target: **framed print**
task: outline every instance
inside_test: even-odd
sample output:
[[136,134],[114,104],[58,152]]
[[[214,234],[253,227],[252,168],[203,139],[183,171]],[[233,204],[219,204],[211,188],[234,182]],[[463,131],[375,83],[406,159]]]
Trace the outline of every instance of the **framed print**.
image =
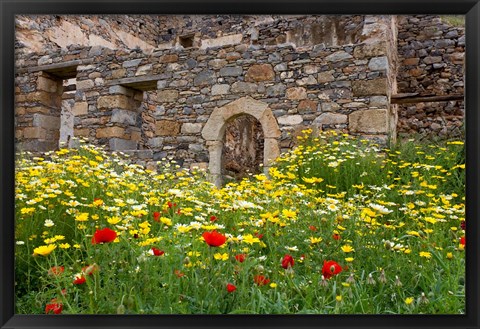
[[102,1],[2,1],[1,172],[1,328],[112,327],[144,328],[217,327],[342,328],[351,327],[445,327],[478,328],[478,199],[479,51],[479,1],[369,1],[242,2],[166,1],[121,2]]

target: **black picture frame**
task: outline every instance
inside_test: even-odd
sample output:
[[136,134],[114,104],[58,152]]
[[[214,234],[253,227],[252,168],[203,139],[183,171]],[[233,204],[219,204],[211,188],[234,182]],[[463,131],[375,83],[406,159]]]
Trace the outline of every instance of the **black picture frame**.
[[[0,10],[1,24],[0,48],[1,52],[0,125],[1,129],[0,154],[1,163],[0,176],[0,233],[0,328],[177,328],[350,328],[480,328],[478,306],[480,302],[479,278],[480,258],[478,237],[480,195],[478,169],[480,154],[479,132],[480,90],[480,3],[476,0],[406,0],[402,1],[362,0],[293,1],[289,0],[228,0],[131,1],[89,0],[77,1],[55,0],[29,1],[19,0],[13,1],[1,0]],[[287,315],[217,315],[213,316],[201,315],[178,316],[174,315],[65,315],[55,316],[14,314],[14,159],[14,41],[15,15],[24,14],[184,14],[306,14],[455,14],[466,15],[466,69],[465,82],[466,124],[466,176],[467,188],[466,215],[469,220],[466,251],[467,266],[466,277],[466,315]]]

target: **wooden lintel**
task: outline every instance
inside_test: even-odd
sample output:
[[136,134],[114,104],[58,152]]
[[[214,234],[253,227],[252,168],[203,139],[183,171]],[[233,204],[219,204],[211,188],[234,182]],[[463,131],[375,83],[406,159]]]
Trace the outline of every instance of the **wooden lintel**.
[[418,96],[418,94],[412,93],[412,95],[405,94],[391,95],[391,104],[406,104],[410,103],[433,102],[439,102],[459,100],[464,100],[464,94],[438,95],[423,95]]
[[28,72],[33,73],[31,72],[36,72],[43,71],[62,79],[67,79],[76,77],[77,73],[77,66],[83,63],[81,60],[73,60],[59,63],[44,65],[28,68]]
[[142,76],[125,78],[108,81],[105,85],[120,85],[134,89],[145,91],[157,90],[157,81],[161,79],[162,75],[152,75],[150,76]]

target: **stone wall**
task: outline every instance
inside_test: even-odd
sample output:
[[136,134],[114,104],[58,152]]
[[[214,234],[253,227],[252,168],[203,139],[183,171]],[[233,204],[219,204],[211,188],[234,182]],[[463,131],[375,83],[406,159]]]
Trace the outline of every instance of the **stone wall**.
[[[168,46],[164,42],[147,55],[139,49],[110,49],[97,46],[90,47],[72,46],[62,50],[25,54],[20,48],[17,53],[16,108],[18,146],[23,149],[41,150],[54,148],[59,139],[62,96],[67,99],[65,81],[75,79],[75,97],[70,112],[74,115],[72,136],[89,138],[92,142],[105,145],[112,150],[129,151],[142,161],[152,163],[166,157],[174,158],[183,166],[199,165],[205,166],[219,147],[224,137],[210,131],[216,122],[225,125],[232,115],[249,114],[261,122],[265,139],[264,161],[268,161],[294,145],[296,135],[305,128],[336,129],[385,141],[394,130],[390,123],[391,111],[389,104],[392,70],[389,63],[388,42],[391,21],[389,17],[375,16],[359,17],[305,16],[306,24],[300,25],[302,18],[289,16],[282,18],[266,18],[264,22],[256,22],[255,29],[241,30],[234,23],[238,17],[231,18],[232,34],[217,33],[215,38],[202,37],[182,46],[178,38]],[[322,26],[335,27],[337,33],[314,33]]]
[[[465,28],[452,26],[438,16],[424,15],[398,16],[398,54],[400,62],[397,79],[399,93],[417,93],[421,95],[437,95],[464,94],[464,65],[465,43]],[[419,133],[423,135],[435,135],[445,137],[463,136],[464,101],[451,101],[449,102],[422,103],[403,105],[399,106],[398,113],[399,117],[398,130],[399,134]]]

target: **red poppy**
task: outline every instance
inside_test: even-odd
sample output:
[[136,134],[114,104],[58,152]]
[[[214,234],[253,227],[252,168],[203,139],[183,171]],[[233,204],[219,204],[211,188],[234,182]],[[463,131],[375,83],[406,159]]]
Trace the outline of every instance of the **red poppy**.
[[101,230],[97,230],[92,238],[92,244],[104,243],[108,243],[113,241],[117,238],[117,233],[109,228],[105,228]]
[[48,314],[52,312],[55,314],[59,314],[61,313],[63,309],[63,305],[62,303],[58,303],[56,299],[52,299],[50,303],[46,304],[45,311],[46,314]]
[[172,208],[177,206],[177,204],[175,204],[177,203],[167,202],[168,208]]
[[260,232],[255,232],[254,235],[255,236],[260,239],[262,239],[264,235],[259,233]]
[[63,273],[64,273],[64,266],[52,266],[48,271],[48,275],[53,276],[57,276]]
[[235,258],[238,262],[243,263],[245,261],[246,257],[246,255],[244,254],[238,254],[234,256],[236,257]]
[[180,278],[184,276],[185,274],[183,273],[179,270],[174,270],[174,274],[178,277]]
[[215,216],[213,214],[210,218],[210,222],[211,220],[212,222],[217,220],[219,219]]
[[85,283],[86,281],[86,279],[84,275],[80,275],[82,276],[76,276],[73,282],[74,285],[80,285]]
[[292,256],[288,254],[286,254],[283,259],[281,263],[281,266],[285,269],[290,268],[288,267],[293,267],[294,263],[294,260]]
[[334,235],[333,233],[333,239],[336,240],[340,240],[341,236],[340,235],[335,233]]
[[154,256],[160,256],[164,254],[165,252],[157,248],[153,247],[151,249],[152,251]]
[[217,232],[218,231],[213,231],[211,232],[204,232],[203,235],[202,235],[206,243],[210,246],[217,247],[222,245],[226,242],[227,238],[223,235]]
[[235,285],[228,283],[226,287],[226,288],[229,294],[230,293],[234,292],[237,288]]
[[462,237],[461,237],[459,242],[464,246],[465,246],[466,240],[465,236],[464,236]]
[[154,211],[153,216],[154,221],[158,222],[160,221],[159,219],[161,214],[159,213],[161,212],[155,212]]
[[310,224],[309,229],[312,231],[317,231],[317,228],[315,226],[311,225]]
[[342,267],[336,262],[331,260],[329,261],[324,261],[324,264],[322,269],[322,273],[325,279],[328,279],[335,275],[339,274],[342,270]]
[[262,275],[257,275],[255,276],[254,277],[254,281],[257,285],[261,286],[266,285],[271,281],[269,279]]

